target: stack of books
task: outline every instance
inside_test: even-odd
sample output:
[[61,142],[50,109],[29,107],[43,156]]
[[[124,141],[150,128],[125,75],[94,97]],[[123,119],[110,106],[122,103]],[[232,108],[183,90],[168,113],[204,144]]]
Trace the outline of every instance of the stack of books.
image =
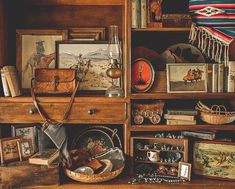
[[167,112],[167,114],[164,114],[164,118],[166,119],[166,124],[169,125],[196,125],[196,120],[195,118],[197,114],[197,112],[196,110],[180,109],[182,110],[176,109],[168,109]]

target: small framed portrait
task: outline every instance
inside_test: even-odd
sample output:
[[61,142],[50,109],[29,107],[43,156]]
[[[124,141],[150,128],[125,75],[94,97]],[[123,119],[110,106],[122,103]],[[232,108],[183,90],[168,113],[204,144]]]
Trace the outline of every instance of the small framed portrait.
[[207,92],[207,64],[201,63],[178,63],[174,64],[167,64],[167,92],[170,93],[200,93]]
[[71,40],[89,41],[104,41],[105,39],[105,28],[101,27],[94,27],[90,28],[69,28],[68,33],[68,39]]
[[[84,91],[104,91],[108,89],[108,88],[112,86],[112,79],[107,76],[106,71],[110,68],[107,50],[108,50],[108,41],[93,41],[95,42],[87,41],[56,41],[56,64],[58,68],[72,68],[77,69],[77,76],[80,80],[86,71],[86,76],[81,82],[79,90]],[[120,80],[115,78],[114,83],[116,86],[120,86]]]
[[31,80],[34,76],[34,68],[55,68],[55,41],[59,40],[63,40],[67,39],[68,34],[67,30],[63,30],[41,29],[17,29],[16,32],[16,45],[17,43],[16,50],[16,65],[20,80],[22,90],[28,92],[31,87]]
[[35,125],[11,125],[11,131],[12,137],[20,136],[21,137],[24,139],[28,139],[31,140],[33,151],[36,151],[37,149],[37,130]]
[[162,1],[164,0],[148,0],[148,27],[161,27],[162,25],[161,21],[162,19]]
[[18,147],[17,142],[21,140],[21,138],[19,137],[11,137],[7,138],[4,138],[0,139],[0,148],[1,164],[2,164],[13,161],[18,160],[20,159]]
[[178,170],[178,177],[183,178],[189,181],[191,180],[191,165],[190,163],[180,162],[179,161]]
[[138,58],[132,63],[131,72],[131,85],[132,89],[136,92],[147,92],[152,86],[154,81],[155,75],[155,73],[153,67],[150,62],[146,59],[142,58]]
[[17,141],[17,144],[19,153],[20,161],[26,160],[32,155],[33,155],[34,152],[32,144],[32,140],[30,139],[23,139],[19,141]]

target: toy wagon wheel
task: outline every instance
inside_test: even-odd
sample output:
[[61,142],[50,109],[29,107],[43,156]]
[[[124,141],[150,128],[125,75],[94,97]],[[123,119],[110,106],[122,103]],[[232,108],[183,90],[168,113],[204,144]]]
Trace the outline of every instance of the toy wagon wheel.
[[144,121],[144,117],[140,115],[136,115],[135,117],[134,115],[134,123],[137,124],[142,124]]
[[155,115],[150,118],[150,122],[153,124],[158,124],[161,120],[161,116],[157,114],[158,115]]

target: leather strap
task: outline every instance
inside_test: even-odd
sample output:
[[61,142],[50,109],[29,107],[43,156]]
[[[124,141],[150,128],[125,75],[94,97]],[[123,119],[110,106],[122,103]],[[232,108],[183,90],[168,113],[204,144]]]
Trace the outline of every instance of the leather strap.
[[38,101],[35,94],[33,87],[31,87],[31,93],[33,100],[34,105],[36,108],[38,112],[44,121],[45,123],[43,124],[43,128],[42,128],[43,130],[47,128],[44,128],[49,124],[51,124],[58,125],[58,126],[63,124],[67,119],[70,113],[70,111],[72,107],[72,105],[74,101],[75,96],[80,84],[80,82],[78,81],[74,90],[71,96],[70,101],[68,104],[62,120],[60,121],[54,121],[51,119],[45,116],[45,114],[41,109],[38,103]]

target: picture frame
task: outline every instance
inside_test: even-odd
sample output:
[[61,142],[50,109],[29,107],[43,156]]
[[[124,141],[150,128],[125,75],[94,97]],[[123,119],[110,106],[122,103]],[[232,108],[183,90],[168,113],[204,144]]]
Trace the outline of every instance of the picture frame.
[[60,40],[66,40],[68,36],[68,30],[50,29],[16,29],[16,66],[18,73],[20,81],[20,85],[23,92],[29,92],[31,87],[31,80],[34,76],[34,68],[55,68],[55,41]]
[[70,28],[68,31],[68,39],[71,40],[91,41],[105,41],[105,28],[103,27],[89,27],[87,28]]
[[162,21],[161,23],[162,17],[162,1],[164,0],[148,0],[147,3],[147,17],[148,27],[162,27]]
[[155,76],[155,72],[153,67],[151,63],[147,59],[143,58],[137,58],[137,59],[133,61],[131,70],[131,85],[132,89],[136,92],[146,92],[150,90],[154,82]]
[[170,93],[206,93],[207,91],[207,73],[208,75],[207,68],[207,64],[201,63],[176,63],[174,64],[167,64],[167,92]]
[[191,169],[192,165],[189,163],[183,162],[179,162],[178,165],[178,177],[181,178],[185,179],[189,181],[191,180]]
[[24,139],[17,141],[17,144],[19,153],[20,161],[27,160],[30,156],[34,154],[34,150],[32,144],[32,140],[30,139]]
[[1,164],[2,164],[13,161],[20,160],[20,158],[18,148],[17,142],[21,140],[21,137],[7,137],[9,138],[4,138],[0,139],[0,148]]
[[208,141],[197,141],[194,143],[193,150],[193,172],[194,174],[213,179],[224,180],[235,181],[235,172],[234,174],[235,167],[235,163],[234,159],[235,155],[235,144],[234,142],[230,142]]
[[[109,67],[108,52],[107,54],[108,45],[108,41],[56,41],[56,64],[57,68],[72,68],[77,69],[77,75],[80,80],[82,75],[86,70],[87,72],[85,79],[80,84],[79,90],[85,92],[87,91],[92,92],[102,92],[107,90],[112,84],[112,79],[107,76],[106,72]],[[115,79],[114,82],[115,86],[120,86],[120,79]]]
[[11,133],[12,137],[14,137],[18,136],[24,138],[22,139],[27,139],[31,140],[34,153],[35,152],[36,152],[38,148],[37,139],[38,139],[37,134],[37,129],[35,125],[20,124],[18,125],[11,125]]

